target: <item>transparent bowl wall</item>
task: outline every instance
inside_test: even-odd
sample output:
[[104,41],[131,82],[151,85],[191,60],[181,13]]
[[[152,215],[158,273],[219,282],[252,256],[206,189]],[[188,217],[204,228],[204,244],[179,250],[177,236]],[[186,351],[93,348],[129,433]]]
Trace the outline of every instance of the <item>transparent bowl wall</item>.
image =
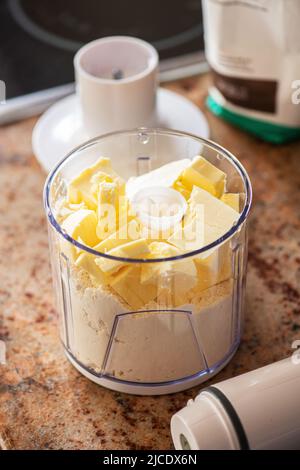
[[[235,352],[239,344],[242,331],[247,252],[246,221],[251,202],[251,189],[247,174],[238,161],[226,150],[211,142],[192,136],[173,131],[161,130],[134,130],[111,134],[90,141],[68,155],[56,168],[49,177],[45,188],[45,206],[48,218],[51,258],[62,342],[69,357],[92,377],[99,379],[104,378],[118,383],[158,387],[164,384],[187,383],[193,378],[208,378],[225,365]],[[235,226],[219,240],[211,245],[172,261],[184,269],[188,263],[197,263],[197,280],[188,289],[170,272],[170,260],[161,260],[154,262],[139,260],[127,260],[123,264],[134,268],[132,278],[128,277],[127,287],[139,295],[141,303],[132,307],[114,291],[94,282],[84,270],[75,268],[76,250],[86,250],[63,232],[55,217],[54,207],[66,194],[67,183],[85,168],[91,165],[101,156],[109,157],[115,170],[124,178],[135,176],[175,160],[185,158],[193,158],[198,153],[227,173],[227,192],[241,193],[240,217]],[[155,280],[150,286],[141,285],[138,272],[150,263],[161,265]],[[89,250],[92,258],[103,254]]]

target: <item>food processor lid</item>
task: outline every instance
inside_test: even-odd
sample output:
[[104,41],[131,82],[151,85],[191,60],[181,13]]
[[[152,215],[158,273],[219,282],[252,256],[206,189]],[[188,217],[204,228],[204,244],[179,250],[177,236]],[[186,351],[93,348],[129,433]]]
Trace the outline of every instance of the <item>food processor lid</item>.
[[185,407],[174,415],[171,420],[171,431],[174,444],[176,449],[189,450],[237,450],[242,448],[240,440],[234,423],[221,402],[214,393],[209,390],[216,387],[210,387],[197,396],[196,400],[190,400]]

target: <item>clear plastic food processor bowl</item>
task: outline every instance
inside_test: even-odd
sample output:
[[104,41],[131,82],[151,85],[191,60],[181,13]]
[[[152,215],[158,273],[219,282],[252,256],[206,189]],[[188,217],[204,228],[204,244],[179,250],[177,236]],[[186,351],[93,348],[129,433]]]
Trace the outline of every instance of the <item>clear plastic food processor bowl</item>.
[[[50,174],[45,186],[44,199],[48,219],[51,259],[61,338],[67,357],[80,372],[95,382],[111,389],[136,394],[156,394],[171,393],[185,389],[207,380],[225,366],[237,350],[242,333],[247,254],[247,237],[246,224],[251,202],[251,186],[246,172],[237,159],[229,152],[215,143],[190,135],[171,130],[151,129],[137,129],[109,134],[89,141],[68,154]],[[239,218],[232,228],[221,237],[208,245],[172,258],[144,259],[117,258],[94,250],[73,239],[63,230],[56,217],[56,207],[66,196],[68,182],[103,156],[110,158],[114,169],[124,179],[142,174],[179,159],[192,158],[196,155],[201,155],[227,174],[226,192],[240,193]],[[105,286],[91,282],[88,272],[74,264],[74,251],[88,253],[93,261],[98,257],[114,259],[136,268],[126,281],[127,288],[140,293],[140,297],[150,293],[140,283],[138,273],[143,266],[154,264],[166,269],[157,269],[155,280],[149,287],[154,293],[149,301],[135,309],[130,308],[123,299]],[[181,267],[183,273],[188,263],[200,259],[198,265],[198,281],[189,288],[183,287],[172,274],[172,266]]]

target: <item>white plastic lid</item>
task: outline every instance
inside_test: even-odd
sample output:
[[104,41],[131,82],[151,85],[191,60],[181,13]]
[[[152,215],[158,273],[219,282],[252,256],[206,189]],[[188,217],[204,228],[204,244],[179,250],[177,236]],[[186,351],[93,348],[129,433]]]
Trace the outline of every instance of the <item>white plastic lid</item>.
[[140,219],[145,225],[158,231],[163,230],[167,230],[181,221],[187,209],[187,204],[185,198],[177,191],[171,188],[157,186],[153,186],[142,189],[135,193],[131,200],[132,205]]

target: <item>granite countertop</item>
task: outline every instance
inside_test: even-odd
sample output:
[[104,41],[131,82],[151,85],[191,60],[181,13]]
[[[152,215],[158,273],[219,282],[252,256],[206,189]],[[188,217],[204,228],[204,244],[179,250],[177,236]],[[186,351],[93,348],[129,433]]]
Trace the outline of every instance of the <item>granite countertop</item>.
[[[200,387],[172,395],[156,397],[136,397],[106,390],[89,381],[78,373],[65,358],[58,337],[49,263],[46,221],[42,205],[42,192],[45,176],[34,157],[31,147],[31,131],[37,119],[29,119],[0,129],[0,338],[7,343],[7,364],[0,366],[0,441],[2,448],[29,449],[170,449],[172,445],[169,428],[170,416],[186,404],[188,398],[195,397]],[[257,140],[221,121],[205,110],[204,103],[210,76],[201,76],[169,84],[169,88],[191,99],[204,110],[211,128],[211,138],[226,147],[240,159],[250,174],[254,191],[254,203],[249,230],[249,256],[245,330],[242,344],[230,364],[211,381],[216,382],[280,359],[290,354],[293,340],[300,339],[300,164],[300,142],[276,147]]]

